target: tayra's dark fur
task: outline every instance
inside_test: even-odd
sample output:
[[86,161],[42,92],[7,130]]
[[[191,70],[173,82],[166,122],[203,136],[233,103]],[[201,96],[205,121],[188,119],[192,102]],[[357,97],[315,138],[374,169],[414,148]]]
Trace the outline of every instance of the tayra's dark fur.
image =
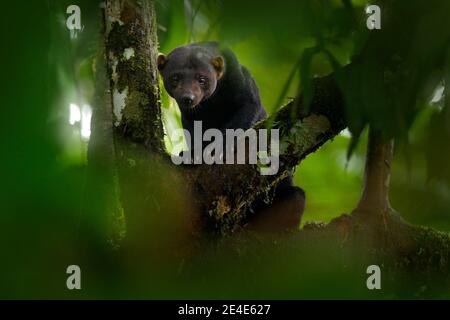
[[[246,68],[240,64],[234,53],[229,49],[220,50],[216,43],[210,42],[206,43],[198,43],[176,48],[168,56],[160,55],[158,59],[158,67],[163,78],[166,89],[171,96],[177,101],[181,111],[183,127],[194,137],[194,121],[202,121],[203,131],[211,128],[220,129],[223,133],[227,129],[249,129],[257,122],[265,118],[266,114],[260,100],[259,91],[255,82]],[[254,203],[253,208],[257,212],[249,222],[250,227],[258,230],[277,231],[298,227],[304,209],[305,199],[303,190],[292,185],[292,177],[287,177],[277,188],[273,205],[267,206],[260,199]]]
[[194,120],[202,120],[204,130],[210,128],[215,128],[222,131],[225,129],[247,129],[260,120],[266,118],[266,113],[260,101],[259,91],[254,80],[246,68],[240,65],[234,53],[229,50],[221,51],[225,61],[225,68],[223,77],[218,80],[217,87],[212,96],[200,103],[195,112],[182,114],[182,119],[183,127],[188,128],[192,128]]

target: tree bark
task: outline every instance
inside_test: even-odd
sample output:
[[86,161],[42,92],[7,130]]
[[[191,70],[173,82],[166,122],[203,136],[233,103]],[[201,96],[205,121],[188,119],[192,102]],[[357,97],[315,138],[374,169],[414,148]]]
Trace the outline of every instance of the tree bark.
[[149,152],[158,153],[164,153],[163,128],[161,119],[160,96],[156,64],[156,59],[158,52],[158,46],[156,34],[156,17],[152,2],[147,0],[143,1],[133,0],[106,0],[104,14],[106,55],[114,119],[114,128],[116,139],[125,139],[136,147],[143,145]]
[[105,57],[108,80],[108,90],[110,97],[110,111],[112,118],[113,143],[115,152],[115,164],[118,175],[120,199],[125,212],[126,222],[127,238],[141,235],[148,219],[148,211],[156,212],[153,206],[148,204],[154,184],[159,181],[157,159],[164,154],[163,129],[161,118],[160,97],[158,82],[156,63],[158,48],[156,33],[156,17],[152,2],[147,0],[107,0],[104,7],[105,49]]
[[391,210],[389,198],[389,189],[394,142],[394,140],[384,141],[380,132],[375,131],[374,129],[370,128],[367,149],[364,183],[361,197],[357,209],[358,212],[364,212],[371,209],[380,212],[386,212]]
[[87,159],[88,161],[84,197],[83,210],[80,223],[81,234],[95,237],[101,234],[101,238],[105,238],[109,245],[118,246],[123,235],[123,223],[124,215],[122,206],[119,197],[119,191],[118,176],[116,164],[116,153],[114,148],[113,133],[113,120],[111,106],[111,96],[109,93],[105,61],[102,50],[96,59],[95,100],[93,104],[92,124],[91,135],[88,147]]
[[389,190],[394,143],[393,139],[387,140],[383,139],[382,134],[372,128],[369,128],[369,135],[367,148],[365,174],[362,193],[358,205],[352,213],[358,223],[363,223],[368,230],[366,234],[377,242],[381,240],[385,242],[381,246],[392,246],[392,239],[395,234],[398,247],[401,240],[407,233],[408,228],[401,217],[391,206],[389,196]]

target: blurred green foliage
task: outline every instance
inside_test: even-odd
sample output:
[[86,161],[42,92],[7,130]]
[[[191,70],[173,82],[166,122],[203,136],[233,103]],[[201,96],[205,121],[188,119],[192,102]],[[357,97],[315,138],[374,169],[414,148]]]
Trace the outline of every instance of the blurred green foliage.
[[[280,298],[285,297],[380,297],[361,286],[365,272],[356,262],[345,269],[341,260],[357,262],[357,256],[329,257],[325,247],[317,251],[302,251],[275,259],[271,250],[262,255],[263,264],[251,260],[254,256],[206,254],[191,266],[172,265],[143,258],[145,251],[137,251],[126,261],[117,258],[101,245],[101,236],[80,234],[79,226],[84,203],[87,140],[80,137],[80,127],[69,123],[69,104],[93,104],[95,73],[95,59],[101,39],[101,12],[97,1],[79,0],[84,28],[73,38],[65,27],[66,9],[72,1],[47,0],[22,3],[8,2],[5,16],[0,19],[3,43],[1,52],[2,70],[3,114],[0,138],[2,143],[0,240],[2,256],[0,271],[0,298],[27,297],[196,297]],[[281,1],[157,0],[156,4],[160,50],[166,53],[175,47],[196,41],[215,40],[235,51],[242,64],[248,67],[259,86],[263,104],[271,113],[303,90],[307,96],[311,77],[325,75],[355,60],[358,77],[341,81],[347,99],[350,128],[303,161],[296,171],[295,181],[307,191],[307,204],[304,220],[328,221],[342,213],[350,213],[357,202],[362,184],[367,123],[398,139],[393,171],[391,197],[392,204],[408,221],[450,232],[450,119],[448,87],[431,102],[435,88],[450,83],[448,0],[377,1],[382,8],[386,4],[391,9],[382,16],[383,30],[370,32],[365,27],[365,1]],[[84,271],[85,291],[75,293],[65,290],[65,267],[72,263],[81,265]],[[180,125],[178,109],[165,93],[163,97],[166,131]],[[176,195],[177,186],[173,184],[174,196],[168,198],[170,188],[161,189],[152,210],[182,207],[182,202],[157,204],[184,198]],[[186,278],[171,277],[173,269],[188,269]],[[101,208],[109,197],[99,194],[93,206]],[[346,158],[352,140],[351,132],[356,138],[351,158]],[[96,225],[92,230],[99,230],[104,226]],[[391,297],[387,292],[382,297]]]

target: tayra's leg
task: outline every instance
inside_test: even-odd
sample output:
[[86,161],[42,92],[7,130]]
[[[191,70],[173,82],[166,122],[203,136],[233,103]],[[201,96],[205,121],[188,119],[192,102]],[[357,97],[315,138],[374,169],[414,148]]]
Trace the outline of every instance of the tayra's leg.
[[299,228],[305,205],[305,192],[300,188],[293,185],[291,177],[288,177],[280,183],[275,192],[275,197],[271,205],[265,205],[260,202],[255,206],[255,212],[249,219],[247,227],[250,230],[261,232],[279,232],[292,231]]

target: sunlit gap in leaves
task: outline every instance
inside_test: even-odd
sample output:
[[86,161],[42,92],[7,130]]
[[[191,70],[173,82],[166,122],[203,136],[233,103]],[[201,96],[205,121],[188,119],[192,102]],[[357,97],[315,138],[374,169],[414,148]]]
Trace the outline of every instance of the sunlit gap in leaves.
[[430,104],[438,104],[441,100],[444,94],[444,90],[445,88],[443,84],[439,84],[441,85],[438,85],[434,92],[430,102],[432,103]]
[[75,127],[79,127],[80,137],[85,140],[89,140],[91,132],[91,124],[92,110],[89,105],[84,105],[81,109],[76,103],[71,103],[69,107],[70,111],[69,114],[69,123]]

